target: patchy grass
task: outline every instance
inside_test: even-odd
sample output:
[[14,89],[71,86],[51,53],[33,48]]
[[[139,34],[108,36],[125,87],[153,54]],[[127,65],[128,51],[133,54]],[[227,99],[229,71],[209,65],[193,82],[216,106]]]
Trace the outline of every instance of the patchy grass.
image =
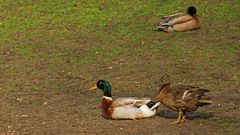
[[[113,92],[117,97],[124,96],[145,96],[154,97],[157,79],[164,74],[171,76],[174,83],[185,83],[200,86],[212,90],[212,94],[217,97],[217,103],[225,102],[225,96],[218,100],[217,96],[227,94],[229,90],[239,90],[240,78],[240,57],[239,34],[240,0],[229,1],[225,0],[216,1],[210,0],[196,1],[167,0],[129,1],[105,0],[101,1],[93,0],[85,1],[43,0],[23,0],[17,2],[13,0],[1,0],[0,5],[0,75],[0,92],[4,99],[11,100],[20,96],[37,95],[41,100],[34,101],[35,97],[30,97],[31,103],[26,103],[28,109],[41,107],[41,102],[45,100],[49,102],[57,101],[42,113],[52,110],[62,108],[56,104],[66,98],[60,94],[73,94],[81,97],[81,102],[88,103],[84,98],[97,98],[100,94],[87,94],[86,90],[98,79],[107,79],[112,83],[114,88]],[[202,27],[195,31],[168,33],[154,31],[155,23],[163,16],[183,11],[190,5],[196,6],[202,19]],[[220,109],[216,107],[214,111],[217,120],[205,119],[205,123],[212,123],[205,128],[214,127],[212,132],[221,133],[238,133],[235,129],[239,124],[234,122],[220,120],[228,116],[222,116],[218,116],[228,105]],[[24,112],[26,108],[23,104],[18,108],[18,103],[5,101],[1,104],[7,108],[1,112],[8,113],[11,105],[19,109],[19,111],[14,111],[0,121],[11,118],[13,113]],[[30,135],[33,130],[22,126],[17,122],[12,121],[18,132],[23,133],[25,128]],[[182,134],[177,128],[174,133],[167,129],[161,129],[163,134],[171,133]],[[56,130],[48,133],[57,134],[58,126],[50,122]],[[80,109],[91,120],[92,114]],[[63,106],[67,107],[76,101],[70,100]],[[203,134],[192,129],[188,134]],[[6,131],[6,127],[0,127],[1,133]],[[219,127],[224,127],[220,132],[214,129]],[[44,116],[34,116],[33,121]],[[54,98],[45,97],[46,92]],[[229,110],[230,113],[235,113],[239,110]],[[97,105],[97,101],[93,100],[91,104]],[[227,95],[234,98],[240,95]],[[68,115],[64,113],[67,121],[71,124],[68,120]],[[118,128],[119,124],[114,122],[114,126]],[[97,115],[99,110],[92,110]],[[150,134],[150,130],[142,133]],[[167,122],[157,117],[159,121]],[[99,133],[97,129],[93,134]],[[69,96],[74,99],[79,97]],[[34,109],[30,113],[36,113]],[[235,116],[229,116],[231,120]],[[71,133],[67,129],[65,133]],[[128,129],[126,133],[132,131]],[[89,133],[87,129],[84,133]]]

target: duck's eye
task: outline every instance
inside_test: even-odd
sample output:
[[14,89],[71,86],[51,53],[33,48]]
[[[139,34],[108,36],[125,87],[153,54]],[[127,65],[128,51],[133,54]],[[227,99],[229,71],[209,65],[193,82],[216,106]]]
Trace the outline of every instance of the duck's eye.
[[97,87],[101,88],[103,86],[103,82],[102,81],[98,81],[97,83]]

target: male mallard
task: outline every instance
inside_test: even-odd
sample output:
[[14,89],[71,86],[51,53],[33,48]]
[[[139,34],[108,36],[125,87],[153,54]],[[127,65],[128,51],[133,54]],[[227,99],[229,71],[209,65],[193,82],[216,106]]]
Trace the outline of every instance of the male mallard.
[[195,111],[200,106],[208,105],[213,103],[213,101],[209,100],[211,99],[204,94],[210,91],[209,90],[203,89],[196,87],[188,85],[181,85],[173,86],[175,87],[170,86],[170,82],[168,78],[166,77],[162,77],[160,80],[159,91],[157,97],[156,97],[160,102],[161,103],[170,109],[179,112],[178,120],[174,122],[170,123],[172,124],[176,124],[181,123],[185,121],[185,113]]
[[191,6],[187,8],[187,12],[185,13],[178,13],[173,15],[162,17],[160,21],[157,25],[156,27],[158,30],[162,30],[167,32],[176,31],[184,31],[189,30],[196,29],[200,28],[200,24],[199,17],[196,13],[197,11],[195,7],[193,6]]
[[156,114],[156,110],[160,103],[158,102],[154,102],[149,99],[145,98],[139,98],[131,97],[119,98],[113,101],[111,93],[111,86],[109,82],[105,80],[98,80],[95,87],[93,87],[88,90],[93,90],[97,88],[101,89],[102,90],[104,95],[103,96],[101,106],[101,110],[104,117],[108,119],[140,119],[153,116]]

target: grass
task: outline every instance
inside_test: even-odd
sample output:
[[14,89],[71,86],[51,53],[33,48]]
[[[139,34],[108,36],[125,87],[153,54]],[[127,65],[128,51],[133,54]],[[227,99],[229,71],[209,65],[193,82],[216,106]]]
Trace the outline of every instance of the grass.
[[[239,37],[239,21],[240,13],[239,0],[234,0],[230,1],[224,0],[217,1],[209,0],[194,0],[187,1],[175,0],[167,1],[151,0],[145,1],[141,0],[125,1],[109,0],[99,1],[95,0],[83,1],[72,0],[67,2],[63,0],[47,0],[41,1],[23,0],[17,2],[13,0],[2,0],[0,3],[0,35],[0,89],[3,93],[24,91],[59,90],[68,90],[69,88],[85,90],[93,82],[101,78],[109,79],[114,84],[116,88],[121,88],[123,84],[132,89],[129,94],[136,95],[136,88],[141,90],[137,93],[142,96],[147,95],[152,96],[150,89],[154,88],[159,77],[164,74],[169,74],[176,83],[188,83],[209,88],[216,91],[225,89],[230,87],[234,89],[238,88],[240,80],[239,59],[240,54]],[[198,8],[198,13],[202,18],[202,25],[201,29],[195,31],[168,33],[154,31],[155,23],[163,16],[182,11],[189,5],[194,5]],[[123,93],[116,91],[116,95],[123,95],[130,91],[123,91]],[[233,127],[228,122],[223,127]],[[132,82],[141,82],[137,83],[132,84]]]
[[207,121],[213,124],[219,123],[221,127],[222,128],[226,130],[228,134],[235,134],[235,132],[238,128],[239,122],[237,120],[233,119],[230,117],[227,117],[223,118],[211,118]]
[[[49,61],[49,65],[46,69],[50,72],[60,65],[73,66],[84,69],[90,66],[97,68],[102,64],[107,64],[119,57],[128,57],[129,61],[137,61],[141,63],[141,58],[151,53],[156,57],[155,61],[159,60],[157,58],[164,58],[171,62],[167,63],[165,70],[175,70],[172,65],[179,65],[184,68],[181,64],[181,60],[192,61],[188,64],[193,65],[196,61],[200,67],[196,66],[196,71],[202,71],[210,67],[225,69],[234,67],[235,75],[239,77],[239,72],[235,69],[240,48],[236,40],[239,28],[235,22],[240,15],[239,9],[239,5],[237,0],[231,2],[225,1],[218,2],[210,1],[194,1],[184,2],[179,0],[171,1],[158,1],[152,0],[147,2],[143,1],[133,1],[129,2],[123,1],[104,1],[98,2],[93,0],[85,2],[77,1],[66,2],[62,1],[23,1],[17,2],[9,0],[7,1],[1,1],[0,11],[1,10],[0,30],[1,52],[9,51],[12,58],[6,62],[12,64],[12,69],[5,69],[14,72],[19,68],[23,70],[30,67],[19,62],[19,60],[33,66],[38,60]],[[181,33],[169,33],[169,34],[157,32],[153,30],[155,24],[160,16],[168,15],[177,11],[183,11],[189,5],[197,5],[198,11],[204,20],[202,28],[198,31],[193,31]],[[5,59],[2,54],[0,63],[4,63]],[[222,33],[230,33],[227,35]]]
[[[99,2],[92,0],[87,2],[73,1],[69,2],[59,1],[46,1],[42,2],[32,1],[25,1],[15,2],[10,0],[1,2],[1,13],[0,28],[1,26],[0,36],[2,47],[2,52],[6,51],[6,47],[13,55],[13,57],[19,57],[24,61],[28,61],[28,63],[33,63],[38,59],[47,60],[64,65],[67,61],[70,66],[87,67],[99,60],[102,63],[108,63],[122,55],[131,55],[130,59],[138,59],[148,53],[152,53],[157,56],[169,58],[173,63],[178,64],[180,59],[199,58],[203,61],[199,63],[207,66],[224,67],[232,66],[232,62],[236,57],[240,48],[235,41],[230,39],[232,37],[221,34],[227,31],[237,33],[238,28],[236,24],[229,24],[233,26],[228,29],[216,28],[223,25],[224,21],[235,20],[239,17],[239,6],[236,1],[231,2],[225,1],[218,3],[212,1],[184,2],[178,0],[161,2],[153,0],[148,2],[140,1],[124,2],[126,1],[103,1]],[[169,34],[156,32],[153,30],[154,24],[160,16],[168,15],[177,11],[185,10],[186,6],[196,4],[204,21],[202,30],[197,32],[189,32]],[[226,54],[230,59],[225,59]],[[217,22],[213,22],[216,18]],[[12,59],[13,63],[16,59]]]

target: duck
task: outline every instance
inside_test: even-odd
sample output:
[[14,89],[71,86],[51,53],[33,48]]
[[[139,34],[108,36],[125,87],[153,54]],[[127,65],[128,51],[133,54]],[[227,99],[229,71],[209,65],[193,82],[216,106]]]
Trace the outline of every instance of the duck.
[[214,102],[210,99],[211,98],[205,94],[211,91],[206,89],[205,89],[189,85],[181,85],[171,86],[169,77],[163,76],[165,77],[161,77],[159,86],[158,87],[158,93],[156,97],[157,100],[162,104],[168,108],[174,111],[177,111],[178,113],[178,118],[176,121],[169,123],[172,124],[177,124],[185,122],[185,116],[186,112],[192,112],[197,110],[198,108],[199,107],[212,104]]
[[131,119],[133,120],[147,118],[152,117],[156,114],[156,110],[160,104],[161,103],[153,101],[149,98],[145,98],[129,97],[123,97],[113,100],[111,92],[111,85],[108,81],[104,80],[98,80],[94,87],[93,87],[88,90],[96,90],[97,88],[103,91],[103,95],[100,108],[101,108],[102,114],[103,117],[107,119]]
[[192,6],[190,6],[186,9],[186,13],[179,13],[168,16],[162,17],[160,21],[156,26],[156,30],[164,31],[167,32],[180,31],[184,31],[198,29],[200,28],[200,18],[198,14],[197,16],[197,12],[196,7]]

